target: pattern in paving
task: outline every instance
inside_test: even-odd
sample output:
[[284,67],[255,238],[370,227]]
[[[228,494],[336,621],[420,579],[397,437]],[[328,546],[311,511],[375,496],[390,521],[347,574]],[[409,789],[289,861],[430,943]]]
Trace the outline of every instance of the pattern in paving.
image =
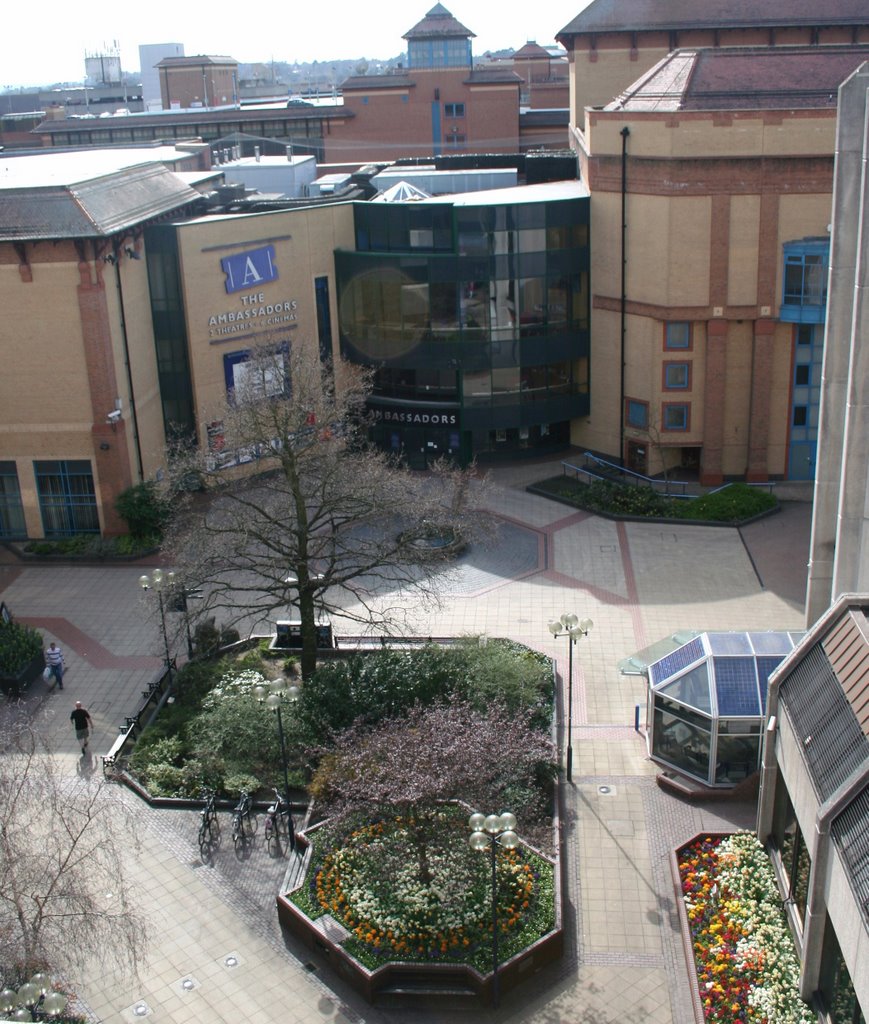
[[[619,675],[618,660],[679,629],[799,629],[803,624],[799,567],[808,549],[809,505],[792,502],[779,517],[742,530],[612,523],[526,493],[524,485],[551,474],[554,467],[536,464],[498,469],[487,500],[502,522],[498,543],[465,559],[443,583],[441,606],[416,608],[411,621],[420,636],[482,633],[512,637],[557,659],[565,701],[568,643],[551,637],[546,622],[567,610],[594,619],[594,630],[574,647],[573,708],[574,780],[565,789],[564,829],[568,886],[566,957],[506,996],[498,1010],[369,1007],[302,949],[280,936],[273,901],[285,868],[255,843],[249,858],[238,860],[226,837],[212,864],[203,864],[195,844],[197,814],[153,811],[118,787],[115,798],[131,802],[141,826],[142,852],[130,865],[155,935],[149,966],[138,981],[93,975],[78,985],[93,1021],[186,1021],[380,1022],[501,1021],[540,1024],[689,1024],[692,1012],[669,859],[672,848],[699,831],[753,825],[752,807],[737,803],[688,804],[658,788],[642,735],[633,730],[635,707],[646,707],[642,678]],[[74,701],[81,698],[96,721],[92,749],[106,750],[163,663],[156,619],[147,613],[137,581],[143,566],[80,567],[19,564],[7,555],[0,560],[0,595],[14,613],[63,645],[69,669],[63,694],[35,682],[27,706],[55,711],[49,730],[73,773],[96,780],[96,760],[79,759],[67,717]],[[358,625],[337,621],[336,632],[358,632]]]

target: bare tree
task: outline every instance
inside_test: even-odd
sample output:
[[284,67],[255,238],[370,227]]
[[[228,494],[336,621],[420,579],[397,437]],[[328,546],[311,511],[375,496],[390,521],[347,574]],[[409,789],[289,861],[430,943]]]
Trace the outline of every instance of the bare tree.
[[[295,604],[301,624],[302,672],[307,678],[316,666],[319,616],[335,612],[388,632],[392,615],[407,604],[402,595],[409,587],[433,597],[427,570],[438,551],[422,542],[441,530],[467,535],[480,521],[470,503],[468,471],[414,474],[368,443],[364,400],[370,389],[370,373],[342,361],[333,367],[321,365],[314,345],[295,345],[290,349],[254,350],[237,375],[227,404],[211,423],[209,451],[174,458],[174,473],[187,478],[195,465],[211,491],[206,500],[193,500],[180,507],[169,539],[178,572],[190,585],[206,588],[208,610],[224,610],[233,622],[260,621]],[[395,597],[390,608],[378,600],[386,591]],[[347,610],[348,596],[356,603],[356,612]]]
[[65,777],[60,760],[56,759],[28,721],[12,712],[4,716],[2,747],[0,751],[0,875],[0,961],[24,978],[37,969],[73,977],[94,962],[125,974],[136,974],[146,952],[146,927],[131,905],[132,888],[126,877],[122,851],[136,836],[121,802],[106,791],[106,785],[93,778]]

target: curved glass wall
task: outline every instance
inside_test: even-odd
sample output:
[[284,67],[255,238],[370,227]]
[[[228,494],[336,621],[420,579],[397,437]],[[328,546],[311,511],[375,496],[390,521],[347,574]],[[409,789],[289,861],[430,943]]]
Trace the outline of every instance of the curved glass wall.
[[768,679],[802,635],[783,632],[749,633],[703,633],[649,666],[652,713],[648,741],[650,756],[710,786],[731,786],[752,774],[759,768]]
[[[339,321],[342,352],[348,359],[377,367],[374,404],[453,402],[463,457],[481,451],[528,446],[532,439],[541,444],[565,443],[568,432],[556,426],[589,412],[589,314],[588,199],[581,198],[498,205],[471,205],[467,194],[460,205],[442,200],[401,204],[369,203],[355,206],[357,252],[336,252]],[[394,421],[387,446],[401,445],[400,421]]]

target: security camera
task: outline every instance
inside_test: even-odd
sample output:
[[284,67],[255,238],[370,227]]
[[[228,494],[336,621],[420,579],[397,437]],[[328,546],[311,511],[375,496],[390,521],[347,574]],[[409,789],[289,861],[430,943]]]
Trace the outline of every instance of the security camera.
[[107,415],[107,421],[112,424],[116,423],[120,420],[122,415],[121,410],[111,410]]

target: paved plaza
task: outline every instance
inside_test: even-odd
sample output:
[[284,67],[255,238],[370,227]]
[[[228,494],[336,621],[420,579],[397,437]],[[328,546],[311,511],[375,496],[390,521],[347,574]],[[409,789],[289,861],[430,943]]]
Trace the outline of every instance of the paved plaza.
[[[809,491],[782,489],[783,512],[742,529],[611,522],[527,493],[525,485],[558,471],[557,462],[494,469],[486,501],[503,527],[489,550],[472,553],[439,581],[440,607],[411,610],[410,628],[421,637],[481,633],[512,638],[556,658],[566,701],[568,643],[549,634],[546,622],[572,610],[595,626],[574,648],[573,708],[573,784],[566,784],[567,938],[565,959],[504,996],[500,1009],[370,1006],[343,986],[300,946],[285,943],[277,924],[273,901],[285,868],[256,844],[245,861],[222,847],[211,865],[202,864],[196,844],[196,812],[155,812],[118,786],[115,793],[135,807],[143,846],[130,863],[154,937],[149,962],[138,981],[96,975],[75,981],[93,1021],[185,1024],[189,1021],[306,1024],[498,1021],[549,1024],[690,1024],[693,1017],[669,861],[670,850],[700,831],[753,826],[753,807],[734,802],[689,803],[658,788],[643,736],[634,731],[635,706],[646,706],[643,679],[619,674],[618,661],[681,629],[802,629],[810,518]],[[27,694],[27,706],[53,713],[48,724],[71,772],[102,777],[98,756],[81,759],[68,717],[74,701],[81,699],[95,720],[91,750],[107,751],[163,664],[157,621],[146,612],[137,578],[158,561],[96,567],[21,563],[8,554],[0,558],[0,596],[15,616],[62,644],[68,668],[63,693],[50,692],[39,679]],[[359,626],[337,621],[336,633],[358,632]]]

